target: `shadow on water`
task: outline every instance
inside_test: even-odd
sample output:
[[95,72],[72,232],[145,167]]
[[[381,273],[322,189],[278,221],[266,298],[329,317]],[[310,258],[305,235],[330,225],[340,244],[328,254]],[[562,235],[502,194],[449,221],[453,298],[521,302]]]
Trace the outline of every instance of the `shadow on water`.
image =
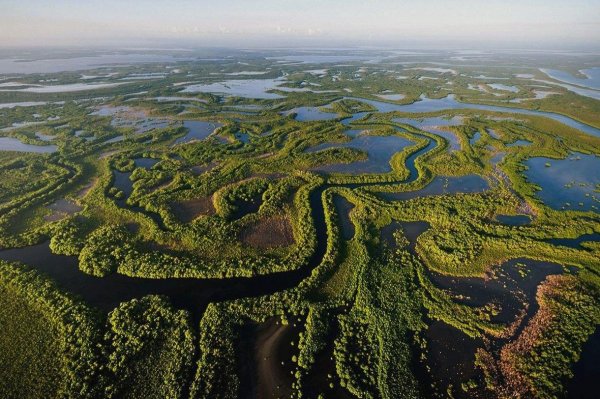
[[391,223],[381,229],[381,238],[383,242],[387,244],[390,248],[394,248],[396,245],[396,241],[394,237],[394,233],[399,230],[401,231],[408,241],[408,249],[414,253],[418,237],[431,227],[429,223],[424,221],[405,222],[393,221]]
[[600,329],[597,327],[594,333],[588,339],[582,349],[581,356],[578,362],[574,364],[573,369],[574,377],[566,384],[567,396],[568,399],[596,399],[600,390],[600,358]]
[[348,390],[341,386],[336,367],[336,363],[334,355],[334,343],[340,332],[339,325],[335,317],[332,317],[327,335],[324,340],[325,346],[315,354],[315,361],[312,368],[307,374],[303,382],[303,387],[308,398],[318,398],[319,394],[323,394],[325,398],[348,399],[356,398]]
[[192,313],[194,320],[198,321],[208,303],[247,297],[267,295],[297,286],[303,279],[309,276],[313,268],[319,264],[326,251],[327,239],[323,205],[321,200],[323,192],[328,187],[322,186],[310,193],[311,214],[316,230],[316,247],[307,262],[300,269],[247,278],[204,279],[184,278],[157,279],[130,277],[119,274],[114,274],[101,278],[89,275],[79,270],[77,257],[56,255],[51,252],[47,243],[27,247],[0,251],[0,260],[22,262],[50,277],[64,290],[82,298],[85,302],[106,312],[110,311],[122,302],[152,294],[168,296],[175,307],[188,310]]
[[336,207],[340,222],[341,228],[341,235],[344,240],[351,240],[355,234],[355,230],[354,225],[350,219],[349,214],[355,206],[344,197],[336,194],[333,198],[333,201]]
[[[492,268],[484,277],[455,277],[441,274],[427,269],[426,274],[435,287],[448,293],[456,303],[479,308],[486,306],[494,308],[490,321],[512,326],[511,338],[517,337],[539,308],[536,298],[537,288],[550,275],[564,273],[564,268],[559,264],[517,257]],[[458,329],[438,320],[431,320],[425,334],[428,344],[427,366],[429,366],[431,378],[437,388],[442,390],[451,384],[456,389],[461,383],[473,378],[482,378],[475,365],[475,355],[478,348],[484,348],[493,352],[498,351],[508,338],[495,339],[490,337],[485,339],[471,338]],[[381,240],[391,247],[395,247],[394,231],[400,230],[408,241],[407,247],[410,252],[418,256],[415,250],[418,237],[430,228],[429,224],[423,221],[409,222],[395,221],[381,230]],[[456,397],[463,397],[465,393],[457,390]]]
[[258,212],[262,203],[262,196],[258,195],[247,199],[236,199],[235,204],[235,210],[232,215],[231,218],[235,220],[240,219],[245,216],[254,213]]
[[442,391],[451,384],[455,386],[461,382],[474,378],[479,374],[475,364],[475,354],[478,348],[484,347],[484,341],[480,338],[472,338],[465,334],[460,330],[441,321],[430,321],[424,336],[428,342],[427,365],[430,370],[430,377],[434,383],[438,390]]
[[240,344],[246,351],[247,355],[240,359],[241,373],[241,385],[240,390],[241,398],[286,398],[291,397],[293,384],[295,379],[293,374],[298,366],[292,361],[292,357],[298,355],[298,349],[292,342],[297,343],[302,329],[300,323],[290,322],[290,324],[282,324],[279,317],[272,317],[263,323],[247,325],[242,328]]
[[484,278],[474,277],[452,277],[429,271],[429,278],[435,285],[451,294],[457,302],[476,307],[480,307],[493,303],[497,313],[491,317],[490,321],[498,323],[510,324],[520,317],[524,318],[519,324],[522,328],[536,312],[538,308],[535,298],[538,286],[550,275],[562,274],[564,268],[556,263],[532,260],[527,258],[517,258],[505,262],[498,267],[494,267]]
[[555,238],[546,240],[546,242],[550,243],[554,245],[563,246],[576,249],[581,249],[583,243],[590,242],[600,242],[600,233],[591,233],[589,234],[585,234],[575,238]]
[[152,294],[168,296],[175,307],[190,311],[197,322],[208,303],[246,297],[252,297],[270,294],[277,291],[294,287],[311,270],[307,268],[290,272],[283,272],[249,278],[206,279],[180,278],[158,279],[131,277],[119,274],[113,274],[100,278],[89,275],[79,270],[77,257],[56,255],[50,251],[48,243],[27,247],[0,251],[0,260],[21,262],[30,266],[53,279],[59,287],[81,298],[90,305],[106,312],[110,311],[122,302]]

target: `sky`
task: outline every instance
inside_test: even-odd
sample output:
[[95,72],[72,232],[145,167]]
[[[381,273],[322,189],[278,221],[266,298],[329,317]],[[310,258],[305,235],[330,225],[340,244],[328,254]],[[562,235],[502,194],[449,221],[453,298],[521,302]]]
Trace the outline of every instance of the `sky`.
[[593,47],[600,46],[600,0],[292,0],[4,0],[0,0],[0,47],[35,46],[139,44],[179,43],[201,47],[220,46],[244,47],[248,46],[355,45],[416,47],[423,46],[451,46],[533,48],[540,46],[550,48]]

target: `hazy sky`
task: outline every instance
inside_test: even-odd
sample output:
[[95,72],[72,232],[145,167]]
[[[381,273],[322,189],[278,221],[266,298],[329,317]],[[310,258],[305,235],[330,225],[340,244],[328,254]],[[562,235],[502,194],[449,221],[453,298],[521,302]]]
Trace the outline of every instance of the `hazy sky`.
[[305,44],[342,44],[379,45],[442,44],[535,46],[539,44],[560,47],[599,45],[600,39],[600,0],[335,0],[128,0],[0,0],[0,46],[86,44],[128,44],[163,41],[178,41],[199,46],[231,46]]

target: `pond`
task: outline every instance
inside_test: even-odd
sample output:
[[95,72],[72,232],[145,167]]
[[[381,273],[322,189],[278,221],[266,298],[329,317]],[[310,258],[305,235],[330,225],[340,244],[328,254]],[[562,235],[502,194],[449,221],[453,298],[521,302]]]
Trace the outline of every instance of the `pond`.
[[285,115],[296,114],[295,119],[302,122],[313,121],[326,120],[330,120],[335,119],[339,117],[337,113],[326,112],[320,110],[320,107],[298,107],[285,112],[282,114]]
[[83,208],[75,203],[67,199],[63,198],[46,207],[52,212],[44,217],[45,220],[51,222],[63,219],[78,212],[82,210]]
[[276,89],[279,85],[284,83],[286,79],[280,78],[274,79],[257,79],[235,80],[228,80],[221,82],[190,85],[184,88],[180,93],[196,93],[201,92],[249,98],[264,99],[280,99],[285,97],[281,95],[273,93],[269,93],[268,91]]
[[437,176],[426,186],[420,190],[403,192],[387,193],[380,193],[380,196],[387,200],[405,200],[434,195],[444,195],[462,193],[477,193],[482,192],[488,189],[489,185],[488,181],[479,175],[472,174],[458,177]]
[[[511,259],[493,270],[484,278],[470,278],[446,276],[431,272],[427,273],[434,285],[450,294],[457,303],[478,307],[493,304],[499,312],[491,317],[489,321],[506,325],[516,321],[518,323],[513,337],[517,337],[539,309],[536,299],[537,288],[551,275],[561,274],[565,271],[561,265],[554,263],[537,261],[525,258]],[[428,362],[432,367],[434,380],[439,380],[444,387],[452,384],[456,387],[480,373],[474,365],[476,348],[493,348],[503,344],[503,339],[492,340],[488,345],[483,340],[470,338],[459,330],[440,321],[434,321],[425,334],[428,340],[430,349]]]
[[43,146],[39,145],[26,144],[15,138],[11,137],[0,137],[0,151],[13,151],[20,152],[43,153],[52,153],[57,151],[58,147],[55,145],[47,145]]
[[465,334],[460,330],[441,321],[440,320],[430,321],[427,329],[424,334],[427,341],[427,359],[425,362],[430,369],[431,379],[436,383],[438,390],[442,390],[447,386],[454,384],[460,386],[460,383],[475,377],[478,373],[478,369],[475,364],[475,354],[478,348],[483,347],[484,343],[481,338],[472,338]]
[[393,122],[407,124],[428,132],[441,136],[446,139],[449,143],[451,151],[461,150],[460,142],[456,134],[448,130],[439,129],[441,127],[458,126],[463,124],[463,118],[460,116],[455,116],[450,118],[438,117],[430,117],[418,119],[416,118],[396,118],[392,119]]
[[554,95],[561,94],[555,91],[551,91],[533,90],[534,94],[534,98],[521,98],[511,99],[510,102],[516,103],[520,103],[524,101],[536,100],[543,99],[551,95]]
[[173,145],[195,141],[203,140],[215,131],[215,130],[223,125],[219,123],[208,122],[204,121],[195,121],[187,120],[189,121],[184,121],[183,126],[190,131],[184,136],[176,139]]
[[385,100],[396,101],[397,101],[401,100],[405,98],[405,95],[401,94],[377,94],[376,96]]
[[53,135],[47,135],[40,132],[36,132],[35,134],[36,138],[37,138],[42,141],[49,142],[55,139],[57,137]]
[[346,126],[350,125],[353,122],[361,119],[367,115],[371,113],[369,112],[361,112],[354,114],[350,117],[346,118],[343,120],[342,119],[342,124]]
[[517,140],[512,143],[506,144],[507,147],[527,146],[528,146],[532,144],[532,142],[527,140],[520,139],[518,140]]
[[130,179],[132,172],[119,172],[121,171],[113,171],[114,179],[113,186],[123,192],[125,196],[125,199],[129,197],[133,191],[133,181]]
[[414,251],[415,249],[417,240],[419,236],[430,228],[430,224],[424,221],[414,221],[410,222],[404,221],[394,221],[381,229],[380,237],[382,241],[392,248],[396,247],[396,242],[394,238],[394,232],[400,230],[408,241],[408,246],[409,250]]
[[473,135],[469,140],[470,145],[473,146],[478,142],[481,137],[481,132],[478,131],[473,134]]
[[524,164],[529,168],[524,173],[527,181],[538,186],[542,189],[536,192],[536,196],[546,205],[554,209],[567,209],[598,212],[600,201],[600,194],[594,191],[600,186],[600,157],[572,152],[571,157],[561,160],[539,157],[527,159]]
[[148,158],[135,158],[134,161],[136,167],[149,169],[151,168],[160,161],[160,159]]
[[443,137],[448,143],[450,152],[457,151],[461,150],[461,145],[458,136],[453,132],[432,127],[429,127],[425,130],[431,133]]
[[295,364],[291,358],[298,355],[298,349],[291,343],[299,341],[299,335],[302,329],[301,323],[282,324],[280,318],[275,316],[260,324],[254,323],[242,327],[238,347],[243,348],[238,353],[238,357],[241,399],[260,398],[271,398],[292,397],[293,391]]
[[491,270],[485,278],[475,277],[456,277],[430,272],[429,276],[432,282],[439,288],[446,290],[458,299],[456,301],[467,305],[480,307],[490,303],[495,303],[501,306],[498,313],[491,317],[490,321],[506,324],[513,322],[523,308],[523,302],[531,304],[527,310],[527,319],[533,316],[539,307],[535,303],[535,296],[539,285],[550,275],[563,273],[563,267],[556,263],[540,261],[524,258],[510,260]]
[[531,223],[531,217],[527,215],[497,215],[496,218],[497,221],[502,224],[512,226],[522,226]]
[[[559,264],[524,258],[515,258],[491,269],[484,277],[457,277],[445,275],[426,269],[426,274],[434,285],[448,293],[455,301],[469,306],[480,307],[493,303],[499,312],[492,316],[490,321],[507,325],[519,319],[514,337],[518,335],[530,319],[539,309],[536,299],[537,288],[550,275],[561,274],[565,272],[564,268]],[[431,320],[425,334],[428,344],[427,364],[431,366],[433,379],[444,387],[450,384],[458,385],[477,375],[474,363],[476,350],[487,346],[483,340],[470,338],[458,329],[438,320]],[[430,228],[429,223],[422,221],[405,222],[395,221],[381,230],[382,239],[390,244],[393,231],[401,230],[409,243],[408,249],[416,255],[415,248],[418,237]],[[491,345],[503,344],[502,340],[492,340]]]
[[235,134],[235,138],[244,144],[248,144],[250,141],[250,137],[248,133],[240,132],[236,132]]
[[94,116],[112,116],[111,126],[122,128],[133,128],[136,133],[144,133],[154,129],[167,128],[173,121],[166,119],[153,118],[148,116],[148,110],[132,108],[127,106],[103,106],[90,114]]
[[[361,134],[354,137],[351,141],[344,143],[324,143],[310,148],[305,152],[314,152],[324,150],[331,148],[351,148],[364,151],[368,154],[368,159],[345,164],[331,164],[317,167],[312,170],[331,173],[346,173],[350,174],[371,173],[386,173],[391,171],[390,160],[394,154],[415,143],[405,138],[397,136],[373,136]],[[356,134],[357,130],[351,130],[352,134]]]
[[508,91],[513,93],[517,93],[520,91],[519,90],[516,86],[512,86],[498,83],[492,83],[487,85],[497,90]]
[[427,127],[432,127],[436,126],[438,127],[459,126],[463,124],[463,117],[459,116],[447,117],[435,116],[437,117],[413,118],[394,118],[393,120],[394,122],[408,124],[419,128],[425,131]]

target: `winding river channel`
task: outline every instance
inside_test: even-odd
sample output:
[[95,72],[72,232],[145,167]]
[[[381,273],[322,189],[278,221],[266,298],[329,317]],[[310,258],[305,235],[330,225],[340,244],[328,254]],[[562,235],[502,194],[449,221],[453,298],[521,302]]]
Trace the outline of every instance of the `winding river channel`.
[[[62,256],[51,253],[48,243],[22,248],[0,251],[0,259],[8,261],[18,261],[28,265],[49,276],[63,289],[80,297],[90,305],[108,313],[122,302],[152,294],[164,295],[169,297],[176,308],[190,310],[196,323],[209,303],[265,295],[295,287],[304,279],[310,275],[313,269],[319,266],[326,252],[328,237],[322,198],[326,190],[335,185],[325,184],[311,191],[309,199],[316,236],[316,246],[312,255],[300,269],[247,278],[197,279],[193,278],[165,279],[135,278],[115,273],[102,278],[93,277],[79,270],[77,257]],[[562,115],[514,108],[460,103],[450,96],[444,99],[436,100],[425,99],[410,105],[399,105],[372,100],[356,99],[371,104],[380,112],[400,111],[405,112],[430,112],[451,109],[476,109],[495,112],[506,112],[540,116],[545,116],[595,136],[600,136],[600,129],[582,123]],[[411,154],[405,162],[410,174],[406,180],[385,184],[407,184],[417,179],[418,171],[415,165],[416,159],[426,153],[435,149],[436,142],[428,138],[429,143],[422,149]],[[389,194],[389,199],[403,200],[427,195],[444,193],[435,182],[419,190],[398,194]],[[364,116],[368,113],[359,113],[344,121],[345,126]],[[355,189],[368,184],[347,184],[334,186]],[[453,282],[444,280],[438,276],[438,284],[452,286]],[[471,192],[485,190],[487,186],[478,186]],[[468,280],[468,284],[480,284],[478,280]],[[462,184],[457,184],[456,192],[460,192]]]

